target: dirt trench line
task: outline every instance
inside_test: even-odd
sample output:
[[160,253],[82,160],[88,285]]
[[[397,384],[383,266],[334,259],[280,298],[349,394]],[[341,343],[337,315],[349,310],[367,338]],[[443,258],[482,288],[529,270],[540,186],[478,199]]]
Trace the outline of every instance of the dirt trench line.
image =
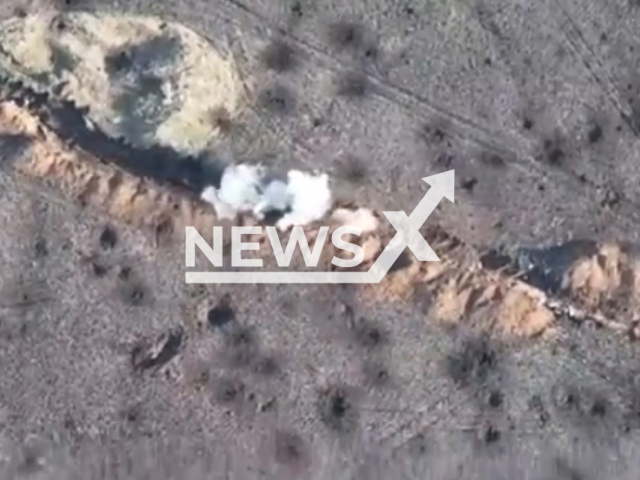
[[[631,262],[619,247],[608,245],[601,248],[596,255],[575,263],[567,277],[577,304],[550,297],[542,291],[502,271],[483,267],[478,253],[437,226],[426,225],[421,232],[441,258],[441,262],[417,262],[410,254],[402,256],[404,262],[378,284],[359,286],[359,294],[364,301],[371,303],[428,299],[428,308],[424,316],[444,325],[465,324],[508,337],[529,338],[553,333],[556,320],[564,314],[581,321],[591,320],[620,332],[635,327],[633,322],[612,321],[600,312],[601,303],[628,286]],[[132,228],[143,229],[165,248],[177,248],[183,240],[185,226],[194,226],[205,239],[211,240],[213,226],[225,224],[217,219],[211,206],[201,201],[186,190],[161,185],[152,180],[134,175],[110,163],[108,158],[99,158],[59,138],[56,133],[25,108],[12,101],[0,102],[0,128],[2,135],[22,135],[29,139],[28,153],[13,160],[11,167],[14,173],[45,182],[61,192],[68,200],[109,215]],[[383,224],[377,231],[365,235],[361,240],[365,253],[365,262],[361,267],[367,270],[395,233],[391,227]],[[275,264],[266,233],[252,239],[261,243],[260,255],[267,264]],[[338,251],[326,248],[319,263],[324,270],[334,268],[330,261]],[[311,244],[318,232],[317,226],[304,229]],[[294,255],[293,268],[302,264],[301,255]],[[251,224],[252,220],[246,217],[239,219],[242,225]],[[635,302],[636,276],[631,272],[634,283],[632,296]]]

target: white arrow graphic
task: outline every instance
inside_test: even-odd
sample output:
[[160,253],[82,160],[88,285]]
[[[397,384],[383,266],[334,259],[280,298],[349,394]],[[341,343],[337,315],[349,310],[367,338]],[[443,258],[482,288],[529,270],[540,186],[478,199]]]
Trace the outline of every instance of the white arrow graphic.
[[454,170],[422,178],[431,188],[408,217],[404,211],[383,212],[397,232],[368,272],[206,272],[186,272],[186,283],[235,284],[280,283],[301,284],[356,283],[360,284],[379,283],[384,277],[407,246],[414,254],[418,261],[441,261],[421,234],[419,230],[444,197],[454,203]]
[[396,235],[383,251],[367,273],[371,278],[370,283],[378,283],[387,273],[406,247],[410,248],[418,261],[441,261],[421,234],[419,230],[437,206],[443,197],[454,203],[454,189],[455,185],[454,170],[453,170],[421,179],[431,186],[427,193],[415,208],[409,217],[403,212],[383,212],[387,218],[397,231]]

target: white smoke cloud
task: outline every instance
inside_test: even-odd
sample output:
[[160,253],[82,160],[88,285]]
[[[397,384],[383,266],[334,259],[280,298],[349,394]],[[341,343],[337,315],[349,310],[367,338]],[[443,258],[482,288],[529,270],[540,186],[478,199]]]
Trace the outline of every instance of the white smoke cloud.
[[294,170],[288,171],[287,182],[277,179],[267,180],[267,170],[259,165],[238,164],[228,166],[223,173],[220,188],[206,187],[201,194],[201,198],[212,205],[219,219],[235,219],[238,214],[251,212],[256,219],[262,220],[268,212],[278,211],[284,213],[275,226],[283,232],[294,226],[304,226],[323,218],[331,208],[332,199],[328,174],[315,174]]

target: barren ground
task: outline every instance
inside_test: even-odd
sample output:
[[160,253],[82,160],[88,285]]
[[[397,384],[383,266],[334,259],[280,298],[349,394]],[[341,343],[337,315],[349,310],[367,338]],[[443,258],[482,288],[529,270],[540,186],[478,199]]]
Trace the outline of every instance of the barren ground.
[[[95,141],[51,95],[39,105],[25,104],[25,89],[13,94],[3,78],[0,118],[0,465],[1,478],[102,479],[301,478],[316,479],[637,479],[640,418],[636,314],[640,281],[637,258],[638,177],[638,5],[633,1],[391,1],[346,2],[205,0],[116,2],[75,0],[57,3],[67,13],[79,10],[100,15],[144,14],[184,25],[233,56],[246,88],[247,108],[236,117],[231,97],[221,96],[233,118],[211,118],[215,135],[204,143],[202,128],[187,141],[179,133],[200,110],[200,102],[181,104],[183,117],[161,116],[151,132],[134,129],[152,114],[137,111],[122,134],[139,149]],[[149,144],[157,141],[187,150],[203,145],[212,171],[219,152],[236,159],[262,159],[277,168],[321,168],[334,174],[339,200],[380,210],[412,210],[427,189],[420,178],[454,168],[458,184],[455,205],[443,201],[424,229],[443,261],[438,267],[409,261],[378,286],[186,286],[181,228],[192,223],[205,230],[217,222],[207,206],[195,202],[189,189],[202,180],[177,169],[183,189],[155,183],[165,175],[150,168]],[[485,253],[490,250],[555,246],[564,247],[529,254],[535,268],[520,282],[511,268],[496,272]],[[2,19],[41,13],[45,2],[28,6],[17,0],[0,4]],[[390,227],[385,224],[371,242],[388,241]],[[72,87],[65,98],[77,101],[83,87]],[[195,82],[184,88],[201,93]],[[174,153],[178,163],[187,153]]]

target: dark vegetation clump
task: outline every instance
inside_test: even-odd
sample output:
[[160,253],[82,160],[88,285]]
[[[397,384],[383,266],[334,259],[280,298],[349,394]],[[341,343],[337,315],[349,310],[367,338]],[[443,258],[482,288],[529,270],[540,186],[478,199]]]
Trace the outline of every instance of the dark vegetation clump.
[[224,295],[220,300],[217,305],[208,311],[207,317],[207,321],[210,328],[213,329],[221,327],[235,320],[235,311],[231,305],[231,299],[229,295]]
[[485,433],[484,438],[485,442],[488,444],[494,443],[499,441],[501,437],[501,432],[497,429],[493,427],[489,426],[491,427],[488,427]]
[[279,430],[275,432],[274,446],[275,454],[274,456],[277,463],[285,465],[292,465],[299,464],[305,455],[304,450],[304,442],[298,434],[286,431]]
[[237,326],[226,334],[224,355],[227,362],[234,368],[245,368],[255,364],[259,356],[259,345],[252,329],[242,326]]
[[603,135],[603,131],[602,127],[598,124],[594,124],[589,131],[587,137],[590,144],[594,144],[598,142],[602,139]]
[[107,274],[108,268],[103,265],[102,264],[97,262],[93,262],[92,264],[92,268],[93,274],[97,277],[103,277]]
[[141,342],[134,347],[131,353],[131,362],[135,370],[148,370],[154,368],[160,368],[170,361],[179,353],[183,343],[184,329],[180,326],[161,335],[153,342]]
[[0,165],[6,162],[7,163],[19,158],[25,153],[33,142],[32,138],[24,134],[16,134],[4,133],[0,135]]
[[462,189],[470,193],[473,193],[473,191],[478,182],[477,178],[473,177],[469,177],[464,179],[461,184]]
[[293,70],[296,66],[295,52],[291,46],[282,40],[276,40],[267,47],[262,53],[261,58],[262,62],[267,68],[280,73]]
[[490,407],[497,409],[501,407],[502,407],[504,399],[502,392],[498,390],[493,390],[489,395],[488,402]]
[[282,115],[290,113],[294,107],[294,98],[292,92],[284,86],[280,84],[277,84],[263,91],[259,95],[258,101],[263,108],[269,112]]
[[503,157],[498,154],[490,152],[484,152],[480,158],[483,163],[491,167],[495,168],[499,168],[504,167],[506,163]]
[[331,430],[341,434],[348,433],[354,430],[357,422],[357,415],[354,405],[346,388],[341,386],[332,386],[321,393],[317,405],[321,421]]
[[381,327],[370,321],[364,318],[362,318],[352,326],[352,332],[354,339],[358,345],[368,349],[375,349],[387,343],[387,334]]
[[551,140],[549,139],[544,141],[543,146],[543,152],[546,159],[549,164],[555,166],[559,166],[564,160],[566,156],[565,152],[559,145],[557,141]]
[[122,301],[127,305],[137,307],[143,305],[145,301],[147,296],[147,292],[145,287],[142,283],[138,282],[127,282],[121,286],[120,290]]
[[281,370],[278,359],[273,356],[263,356],[256,359],[253,368],[254,372],[260,375],[267,377],[271,377],[278,374]]
[[338,176],[353,184],[361,184],[368,178],[368,170],[365,163],[363,162],[361,158],[351,155],[349,155],[338,164]]
[[236,402],[242,399],[245,389],[245,385],[240,381],[236,379],[224,377],[217,380],[214,387],[214,395],[217,402],[223,404],[228,404]]
[[218,130],[224,135],[230,134],[233,128],[233,123],[231,119],[230,115],[227,109],[223,107],[220,107],[210,111],[210,117],[211,123],[214,128]]
[[368,93],[370,86],[367,78],[364,74],[356,72],[350,72],[341,76],[337,80],[337,95],[349,98],[362,98]]
[[114,229],[109,226],[105,226],[100,235],[99,240],[100,245],[104,250],[113,249],[117,242],[117,235]]
[[337,22],[329,25],[327,32],[327,39],[330,46],[337,50],[351,49],[361,47],[363,40],[363,31],[362,27],[354,23],[348,22]]
[[445,139],[447,135],[441,127],[434,125],[427,124],[423,125],[418,134],[420,138],[424,141],[429,145],[442,143]]
[[45,257],[48,255],[48,250],[46,242],[46,240],[42,238],[38,238],[34,245],[35,253],[36,257],[40,258]]
[[389,383],[391,375],[387,367],[383,364],[379,362],[367,362],[363,368],[363,372],[366,384],[371,387],[378,387],[386,385]]
[[299,19],[300,17],[301,19],[304,14],[302,5],[300,1],[295,1],[292,5],[290,9],[290,11],[293,17]]
[[446,370],[450,377],[460,386],[465,386],[475,383],[483,384],[489,376],[497,367],[497,354],[487,338],[483,338],[468,340],[463,344],[461,349],[447,357],[446,362]]

